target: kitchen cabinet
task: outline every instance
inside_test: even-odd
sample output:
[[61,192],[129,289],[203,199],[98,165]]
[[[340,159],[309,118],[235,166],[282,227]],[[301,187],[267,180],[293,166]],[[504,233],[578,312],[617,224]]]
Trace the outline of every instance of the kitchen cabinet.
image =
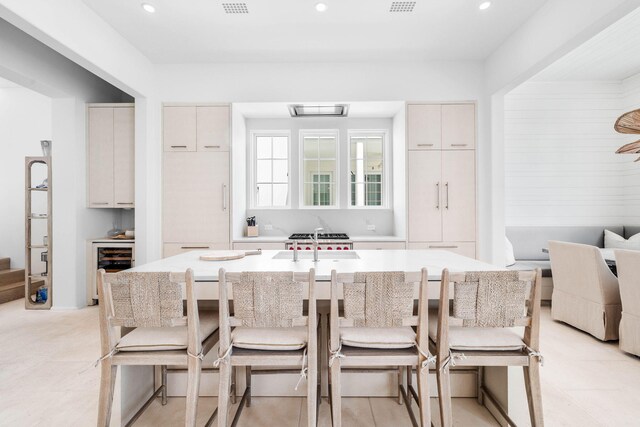
[[163,107],[163,143],[164,151],[174,152],[179,151],[229,151],[230,143],[230,105],[210,105],[174,106],[168,105]]
[[408,245],[408,249],[422,249],[443,250],[451,252],[471,258],[476,258],[476,242],[410,242]]
[[[442,104],[441,109],[442,150],[425,149],[410,141],[407,161],[408,169],[407,181],[408,221],[408,234],[409,248],[419,248],[444,249],[472,257],[476,257],[476,189],[475,128],[475,104]],[[423,120],[424,116],[408,114],[407,119],[408,130],[415,126],[411,120]]]
[[407,145],[409,150],[456,150],[465,149],[470,150],[475,149],[476,130],[475,103],[461,103],[459,104],[408,104],[407,109]]
[[186,243],[165,243],[163,246],[163,257],[168,257],[191,251],[198,250],[225,250],[229,249],[228,243],[220,243],[212,242],[206,243],[190,242]]
[[163,111],[163,141],[164,151],[196,151],[196,106],[164,106]]
[[475,139],[476,127],[475,108],[475,104],[448,104],[442,106],[442,148],[446,150],[449,149],[475,149]]
[[135,184],[134,170],[135,156],[135,117],[133,104],[90,104],[88,108],[88,177],[89,183],[88,206],[92,208],[134,208]]
[[230,157],[228,152],[166,152],[164,156],[163,181],[163,239],[165,243],[178,243],[187,242],[224,244],[227,250],[230,242],[229,233],[229,167]]
[[409,149],[439,150],[442,146],[442,106],[438,104],[410,104],[407,108],[407,129],[408,145]]

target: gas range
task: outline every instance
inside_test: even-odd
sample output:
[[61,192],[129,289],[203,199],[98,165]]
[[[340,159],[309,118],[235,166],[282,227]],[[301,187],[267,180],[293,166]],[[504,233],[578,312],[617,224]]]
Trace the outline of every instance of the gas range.
[[[346,233],[318,233],[318,250],[353,250],[353,242],[351,241]],[[292,251],[294,248],[294,241],[298,242],[297,243],[298,250],[313,250],[313,233],[293,233],[286,242],[285,248]]]

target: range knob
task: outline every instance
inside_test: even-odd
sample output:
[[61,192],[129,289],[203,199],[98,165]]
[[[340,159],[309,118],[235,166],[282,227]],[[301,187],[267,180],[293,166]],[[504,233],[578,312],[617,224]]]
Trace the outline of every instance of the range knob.
[[290,245],[289,250],[294,250],[294,248],[295,247],[291,246]]
[[309,247],[304,248],[307,250],[311,250],[311,248]]
[[342,248],[338,246],[337,248],[336,246],[336,250],[342,250]]
[[330,246],[326,248],[328,249],[326,250],[332,250],[332,247]]
[[346,246],[342,249],[347,250],[349,250],[349,248],[350,247]]

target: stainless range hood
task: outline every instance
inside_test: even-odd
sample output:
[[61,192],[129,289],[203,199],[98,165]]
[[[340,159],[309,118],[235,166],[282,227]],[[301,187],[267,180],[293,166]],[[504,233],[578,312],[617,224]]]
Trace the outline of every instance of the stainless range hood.
[[321,105],[292,104],[288,106],[291,117],[347,117],[348,113],[349,105],[345,104]]

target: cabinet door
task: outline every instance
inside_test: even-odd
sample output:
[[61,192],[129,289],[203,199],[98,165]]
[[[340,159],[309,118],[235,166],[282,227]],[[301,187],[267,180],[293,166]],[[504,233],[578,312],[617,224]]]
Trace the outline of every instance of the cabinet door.
[[427,150],[431,149],[435,150],[441,148],[441,134],[442,130],[441,123],[441,105],[409,105],[407,115],[408,149],[413,150],[422,149]]
[[230,245],[223,243],[167,243],[163,245],[163,258],[164,258],[192,251],[201,250],[228,250]]
[[196,106],[165,106],[163,109],[163,141],[164,151],[196,151]]
[[230,131],[230,110],[228,106],[203,106],[197,108],[197,151],[229,151]]
[[476,125],[475,120],[475,104],[456,104],[452,105],[442,105],[442,149],[475,149],[475,144]]
[[451,252],[474,259],[476,258],[476,246],[475,242],[421,242],[417,243],[410,243],[408,248],[411,249],[445,250]]
[[128,107],[124,108],[114,108],[114,153],[113,157],[114,161],[114,199],[115,207],[134,207],[135,193],[134,158],[135,160],[134,145],[135,137],[134,124],[135,120],[133,107]]
[[105,208],[114,206],[114,113],[113,108],[92,107],[88,109],[89,121],[89,196],[89,207]]
[[475,150],[442,151],[442,177],[444,185],[443,190],[443,200],[444,206],[442,218],[443,226],[443,235],[442,240],[447,241],[469,242],[476,240],[476,191],[475,168]]
[[408,193],[409,241],[438,241],[442,239],[442,210],[441,155],[441,151],[423,151],[421,152],[411,152],[408,160],[409,164]]
[[177,243],[184,242],[205,243],[212,242],[229,244],[229,152],[203,152],[183,153],[165,153],[163,177],[163,238],[165,243]]

